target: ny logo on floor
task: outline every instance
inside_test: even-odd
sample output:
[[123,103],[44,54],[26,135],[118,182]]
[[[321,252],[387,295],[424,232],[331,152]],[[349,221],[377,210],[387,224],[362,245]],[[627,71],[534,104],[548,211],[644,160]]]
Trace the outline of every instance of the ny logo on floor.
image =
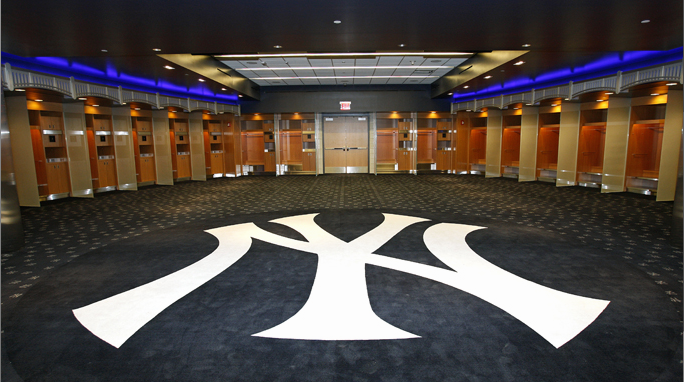
[[261,337],[309,340],[378,340],[416,338],[420,337],[388,324],[372,311],[367,292],[365,273],[366,264],[392,269],[430,279],[474,295],[511,314],[558,348],[576,336],[598,317],[610,302],[565,293],[528,281],[493,265],[475,253],[464,241],[468,233],[485,227],[446,223],[435,224],[425,231],[423,239],[430,252],[453,270],[445,269],[372,253],[407,227],[427,219],[384,213],[384,221],[376,228],[348,243],[337,238],[314,223],[315,213],[277,219],[272,221],[289,227],[301,233],[307,241],[291,239],[264,230],[252,223],[238,224],[205,231],[219,239],[219,245],[214,252],[193,264],[157,280],[73,311],[80,323],[98,337],[117,348],[157,315],[174,303],[230,267],[247,253],[254,239],[318,255],[318,267],[310,295],[304,306],[293,316],[279,325],[253,335]]

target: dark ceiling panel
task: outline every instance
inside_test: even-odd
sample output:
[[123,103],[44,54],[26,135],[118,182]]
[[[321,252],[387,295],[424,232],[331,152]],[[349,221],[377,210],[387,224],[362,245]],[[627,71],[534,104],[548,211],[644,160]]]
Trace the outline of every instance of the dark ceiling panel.
[[[200,0],[189,2],[177,0],[115,1],[97,2],[81,0],[39,1],[7,1],[2,4],[2,51],[24,57],[41,56],[74,57],[79,63],[170,84],[179,88],[193,86],[193,74],[183,70],[173,71],[164,70],[165,61],[157,57],[152,48],[160,48],[162,54],[214,54],[275,52],[274,45],[282,45],[282,51],[332,52],[405,50],[484,52],[495,50],[519,50],[524,43],[531,44],[526,65],[502,75],[510,80],[515,76],[533,78],[544,72],[585,65],[587,60],[604,52],[643,50],[665,50],[682,47],[682,0],[662,0],[563,0],[482,1],[392,0],[327,2],[318,0],[296,0],[285,2],[274,0],[229,2],[216,0]],[[221,84],[206,83],[212,92],[220,91]]]

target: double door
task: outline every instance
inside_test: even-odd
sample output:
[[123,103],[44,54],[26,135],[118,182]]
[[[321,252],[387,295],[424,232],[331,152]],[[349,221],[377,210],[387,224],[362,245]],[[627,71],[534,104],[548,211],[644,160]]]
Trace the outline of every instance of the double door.
[[368,118],[364,116],[333,116],[324,118],[323,131],[325,173],[368,173],[368,141],[369,131]]

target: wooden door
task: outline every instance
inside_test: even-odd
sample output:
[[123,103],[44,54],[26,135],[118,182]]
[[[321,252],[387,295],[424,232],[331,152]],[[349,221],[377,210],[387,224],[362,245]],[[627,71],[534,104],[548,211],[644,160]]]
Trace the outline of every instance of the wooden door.
[[418,163],[435,163],[436,139],[436,130],[419,130],[417,140],[417,149]]
[[445,150],[437,150],[436,153],[436,170],[449,170],[450,168],[451,155],[451,151]]
[[191,176],[191,163],[189,155],[177,155],[177,178],[185,178]]
[[368,123],[366,117],[326,117],[324,124],[324,151],[325,173],[353,173],[368,172]]
[[302,158],[302,170],[305,171],[315,171],[316,169],[316,152],[304,152]]
[[153,157],[140,157],[140,163],[139,182],[143,182],[154,181],[156,180],[155,173],[155,166]]
[[69,184],[69,179],[68,166],[67,162],[60,162],[58,163],[48,163],[46,167],[46,171],[48,188],[48,194],[56,194],[65,193],[70,191]]
[[210,155],[210,162],[211,174],[220,174],[224,173],[224,155],[221,153],[215,153]]
[[271,151],[264,154],[264,171],[267,172],[275,172],[276,170],[275,157],[275,152]]
[[403,171],[407,171],[412,170],[411,161],[412,156],[412,152],[407,150],[400,150],[398,151],[397,152],[397,156],[398,170]]

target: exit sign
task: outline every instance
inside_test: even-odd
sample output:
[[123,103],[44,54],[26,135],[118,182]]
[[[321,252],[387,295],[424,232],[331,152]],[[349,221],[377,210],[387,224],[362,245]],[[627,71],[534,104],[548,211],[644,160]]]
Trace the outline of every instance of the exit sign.
[[351,101],[340,101],[340,110],[351,110]]

